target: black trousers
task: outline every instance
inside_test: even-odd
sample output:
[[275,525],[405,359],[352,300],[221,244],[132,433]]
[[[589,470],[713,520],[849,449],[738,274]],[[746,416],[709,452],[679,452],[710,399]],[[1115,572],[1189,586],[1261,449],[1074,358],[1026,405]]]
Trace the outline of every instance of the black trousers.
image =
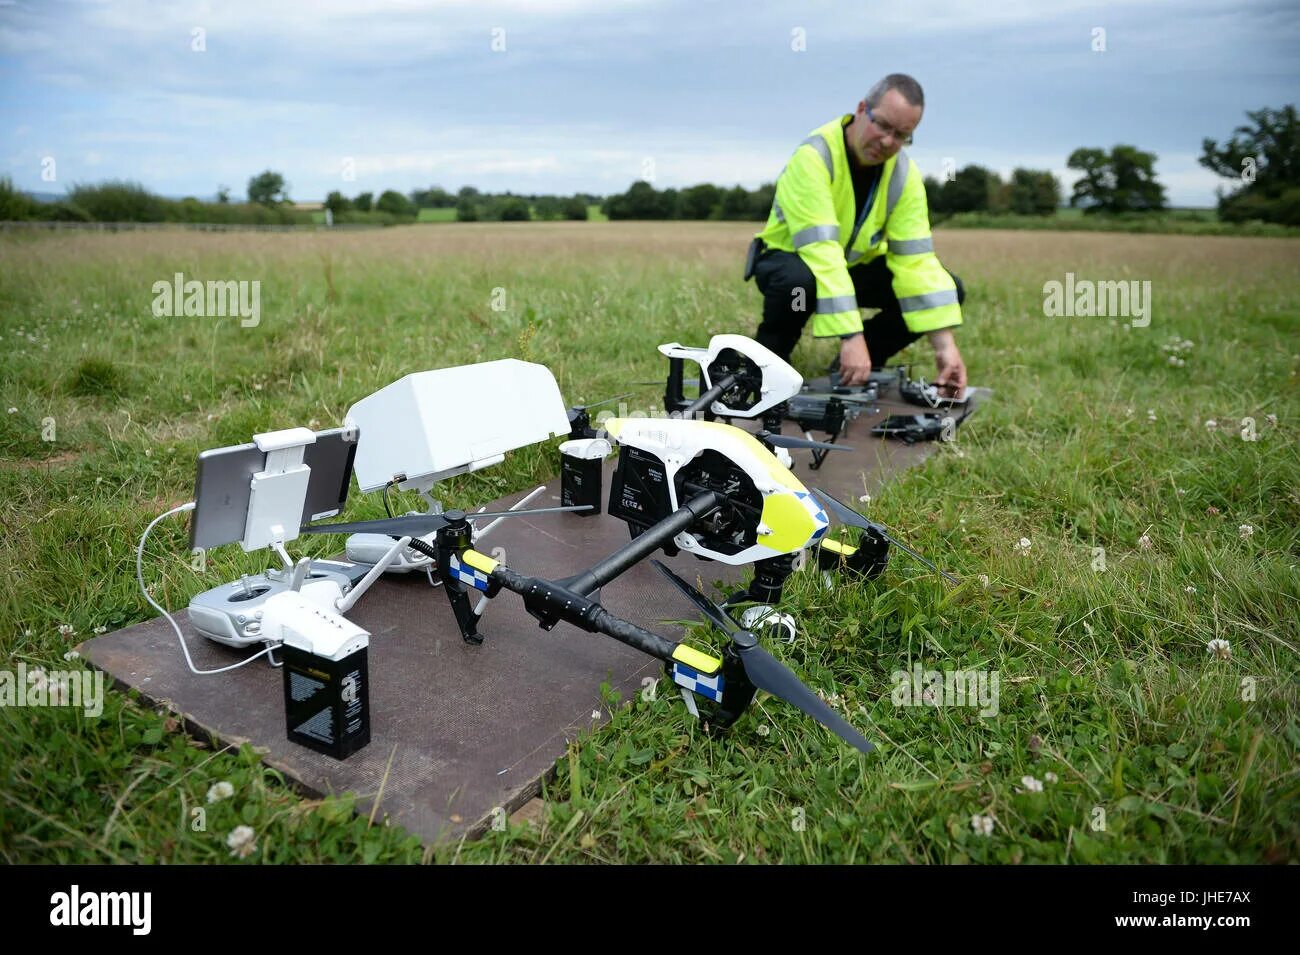
[[[754,338],[788,362],[806,323],[816,309],[816,283],[813,274],[797,253],[768,249],[755,261],[754,278],[764,298],[762,320]],[[864,323],[864,334],[872,366],[883,367],[887,360],[921,336],[909,330],[904,322],[900,306],[892,287],[892,274],[887,267],[885,256],[879,256],[868,263],[848,270],[854,284],[858,307],[880,309],[879,313]],[[964,285],[958,277],[949,272],[955,283],[959,303],[964,302]],[[802,290],[802,296],[796,296],[796,290]]]

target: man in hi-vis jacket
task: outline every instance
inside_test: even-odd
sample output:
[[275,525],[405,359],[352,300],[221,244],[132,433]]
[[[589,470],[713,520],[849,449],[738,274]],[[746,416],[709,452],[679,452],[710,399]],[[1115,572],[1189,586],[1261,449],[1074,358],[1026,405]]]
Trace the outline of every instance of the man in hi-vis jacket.
[[[745,279],[752,275],[764,297],[763,314],[755,339],[788,360],[810,316],[814,337],[840,339],[839,367],[842,385],[865,384],[871,370],[926,333],[934,348],[938,373],[935,383],[946,396],[960,395],[966,386],[966,370],[952,331],[962,322],[963,284],[942,266],[934,252],[922,174],[904,151],[923,115],[924,99],[920,85],[910,76],[892,73],[874,85],[852,114],[842,116],[818,128],[800,144],[777,180],[775,200],[768,222],[751,246]],[[881,309],[864,325],[859,307]]]

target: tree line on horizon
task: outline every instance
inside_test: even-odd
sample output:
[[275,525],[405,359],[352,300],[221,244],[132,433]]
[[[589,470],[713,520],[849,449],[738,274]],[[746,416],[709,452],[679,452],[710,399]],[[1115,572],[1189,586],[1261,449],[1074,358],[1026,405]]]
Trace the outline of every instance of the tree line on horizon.
[[[398,224],[418,220],[420,209],[453,209],[457,221],[583,220],[596,204],[610,220],[701,220],[764,221],[769,215],[776,190],[772,182],[753,190],[703,183],[685,188],[657,190],[649,181],[637,180],[624,192],[606,197],[583,193],[567,196],[482,192],[470,185],[452,193],[436,185],[403,193],[395,190],[367,191],[350,198],[332,190],[323,203],[336,223]],[[307,224],[313,222],[312,211],[295,208],[283,173],[268,169],[249,179],[246,203],[231,202],[229,187],[219,186],[215,201],[164,198],[129,180],[73,185],[62,199],[44,203],[14,187],[11,179],[0,176],[0,220],[98,221],[269,224]],[[1218,216],[1228,222],[1262,221],[1300,227],[1300,128],[1295,105],[1246,112],[1250,123],[1238,126],[1226,142],[1204,139],[1199,164],[1240,184],[1218,194]],[[943,179],[925,177],[927,200],[936,223],[959,213],[1000,213],[1044,217],[1053,215],[1062,204],[1061,182],[1049,171],[1017,168],[1005,182],[994,170],[969,164]],[[1165,191],[1154,175],[1155,154],[1121,143],[1109,150],[1086,146],[1072,151],[1066,166],[1081,173],[1067,201],[1090,215],[1120,215],[1161,211],[1167,207]]]

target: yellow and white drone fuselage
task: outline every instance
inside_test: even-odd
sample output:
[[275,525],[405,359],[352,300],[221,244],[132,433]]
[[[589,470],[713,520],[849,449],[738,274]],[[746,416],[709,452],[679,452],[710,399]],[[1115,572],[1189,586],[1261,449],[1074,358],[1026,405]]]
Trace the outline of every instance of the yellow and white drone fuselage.
[[630,511],[639,513],[636,519],[647,525],[667,515],[656,510],[674,511],[693,495],[681,486],[708,461],[715,481],[720,470],[726,470],[726,479],[737,498],[747,498],[750,511],[758,512],[743,536],[745,543],[730,553],[713,548],[694,534],[685,531],[674,538],[674,544],[684,551],[734,566],[800,551],[818,542],[829,527],[829,519],[819,503],[793,473],[752,435],[731,425],[694,420],[663,418],[616,418],[603,422],[604,431],[623,447],[637,449],[642,466],[640,488],[630,490],[620,502],[611,494],[610,513],[621,507],[626,520]]

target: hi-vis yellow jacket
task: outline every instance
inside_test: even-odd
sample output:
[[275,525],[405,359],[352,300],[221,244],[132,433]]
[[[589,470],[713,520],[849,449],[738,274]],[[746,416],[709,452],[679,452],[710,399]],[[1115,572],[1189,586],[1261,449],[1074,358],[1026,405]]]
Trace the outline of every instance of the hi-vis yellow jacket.
[[961,324],[962,318],[954,281],[934,255],[925,190],[920,171],[902,149],[885,162],[873,199],[864,207],[864,220],[855,222],[855,197],[842,129],[853,117],[849,113],[816,129],[797,149],[777,180],[775,200],[766,227],[759,235],[768,247],[799,254],[815,276],[817,302],[811,330],[816,337],[842,336],[863,330],[849,269],[885,255],[906,326],[913,332],[925,332]]

